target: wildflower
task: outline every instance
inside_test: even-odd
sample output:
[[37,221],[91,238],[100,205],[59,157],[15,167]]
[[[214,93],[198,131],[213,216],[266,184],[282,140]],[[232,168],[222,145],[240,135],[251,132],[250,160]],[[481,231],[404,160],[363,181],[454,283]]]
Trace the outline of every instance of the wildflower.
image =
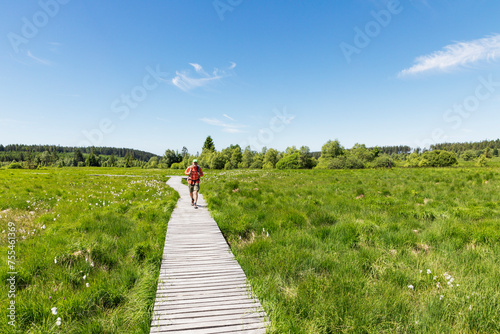
[[427,269],[427,274],[431,274],[431,270],[429,269]]
[[91,262],[90,266],[91,264],[91,267],[94,267],[94,262]]
[[269,237],[269,233],[267,231],[267,237]]
[[469,309],[470,312],[472,309],[472,305],[470,305],[468,309]]
[[57,309],[58,308],[54,307],[52,309],[51,307],[52,314],[55,315],[57,314]]
[[51,295],[50,297],[49,295],[49,299],[52,299]]
[[440,295],[440,299],[438,300],[441,300],[445,297],[442,295]]
[[89,287],[89,283],[86,283],[86,287],[88,288]]
[[54,261],[54,263],[58,264],[57,263],[57,258],[55,256]]
[[56,321],[56,325],[59,326],[61,325],[61,319],[59,316]]
[[414,286],[412,285],[408,285],[409,290],[410,289],[414,289]]
[[438,282],[436,286],[438,287],[436,288],[440,288],[441,286],[440,287],[440,282]]
[[52,219],[55,221],[56,221],[56,218]]
[[41,229],[46,229],[46,226],[44,225],[42,225]]
[[433,280],[436,280],[437,278],[437,276],[435,276],[434,275]]
[[420,270],[420,273],[422,273],[422,270]]
[[84,275],[83,278],[85,280],[87,276],[88,275]]

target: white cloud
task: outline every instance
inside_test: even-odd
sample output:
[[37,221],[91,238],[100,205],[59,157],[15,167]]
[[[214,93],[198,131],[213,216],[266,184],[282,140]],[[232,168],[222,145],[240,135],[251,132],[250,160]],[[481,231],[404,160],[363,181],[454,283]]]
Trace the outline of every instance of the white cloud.
[[34,60],[38,63],[43,64],[41,65],[51,66],[52,64],[52,62],[37,57],[32,54],[31,51],[27,51],[27,56],[33,60]]
[[445,46],[442,50],[431,53],[431,54],[418,57],[412,67],[405,69],[399,73],[399,77],[435,70],[440,70],[442,71],[454,69],[461,66],[471,65],[480,61],[494,61],[500,58],[500,35],[496,34],[491,36],[475,40],[464,42],[459,42]]
[[[176,71],[176,76],[170,81],[180,89],[186,92],[199,87],[203,87],[213,82],[216,82],[230,75],[230,72],[216,68],[213,71],[212,75],[205,72],[200,64],[194,63],[188,63],[193,67],[197,73],[197,76],[192,76],[189,71]],[[228,69],[228,71],[232,70],[236,65],[235,63],[231,63],[231,65]]]
[[232,124],[226,123],[216,118],[202,118],[201,121],[207,124],[215,126],[222,127],[222,131],[230,133],[240,133],[244,131],[240,129],[246,126],[239,124]]
[[228,115],[227,114],[223,114],[223,116],[231,120],[231,121],[235,121],[235,119],[234,119]]
[[184,91],[188,91],[195,88],[205,86],[211,82],[218,80],[222,78],[222,76],[216,76],[200,78],[194,78],[190,77],[187,73],[176,72],[176,77],[172,78],[172,83],[179,88]]

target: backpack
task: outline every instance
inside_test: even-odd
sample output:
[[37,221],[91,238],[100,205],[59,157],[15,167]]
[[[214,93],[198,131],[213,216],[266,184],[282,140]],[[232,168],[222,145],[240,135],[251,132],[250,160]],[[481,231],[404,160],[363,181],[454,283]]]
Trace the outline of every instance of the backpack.
[[195,183],[199,183],[199,174],[200,170],[201,170],[199,166],[191,166],[190,175],[189,173],[188,179],[188,183],[194,184]]

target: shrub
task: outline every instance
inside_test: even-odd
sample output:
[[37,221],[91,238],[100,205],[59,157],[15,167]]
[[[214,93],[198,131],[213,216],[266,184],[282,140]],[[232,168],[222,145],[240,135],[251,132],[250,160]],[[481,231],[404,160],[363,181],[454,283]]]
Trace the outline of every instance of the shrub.
[[386,167],[388,168],[392,167],[393,163],[389,157],[390,156],[380,156],[376,158],[375,159],[373,162],[373,167],[376,168],[382,168]]
[[[455,154],[451,152],[440,150],[435,150],[431,151],[424,152],[420,157],[429,161],[428,166],[435,167],[444,167],[451,166],[457,164],[457,160]],[[420,162],[419,165],[420,167]]]
[[184,169],[184,167],[183,163],[174,163],[169,167],[172,169]]
[[11,169],[21,169],[23,168],[21,164],[17,162],[13,162],[6,168]]
[[346,157],[344,156],[340,156],[329,160],[328,165],[327,165],[329,169],[344,169],[345,167],[346,161]]
[[350,169],[361,169],[365,167],[363,161],[353,156],[348,156],[345,163],[345,168]]
[[300,167],[299,158],[299,154],[298,152],[286,156],[278,161],[276,165],[277,170],[278,169],[299,169]]

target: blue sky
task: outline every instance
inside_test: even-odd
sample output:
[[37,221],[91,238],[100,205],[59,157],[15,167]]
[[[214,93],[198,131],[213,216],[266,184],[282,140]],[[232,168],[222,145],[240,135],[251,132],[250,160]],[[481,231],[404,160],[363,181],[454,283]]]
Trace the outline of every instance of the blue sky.
[[0,143],[49,144],[68,146],[86,145],[128,147],[161,154],[168,148],[180,150],[185,145],[193,154],[200,150],[206,136],[211,135],[218,150],[237,143],[258,150],[265,146],[283,150],[288,146],[308,146],[315,152],[329,139],[338,139],[347,149],[360,142],[368,146],[401,145],[422,147],[441,142],[460,142],[499,138],[500,110],[500,2],[493,0],[386,0],[284,1],[231,0],[197,1],[185,0],[159,1],[30,0],[1,2],[0,8]]

